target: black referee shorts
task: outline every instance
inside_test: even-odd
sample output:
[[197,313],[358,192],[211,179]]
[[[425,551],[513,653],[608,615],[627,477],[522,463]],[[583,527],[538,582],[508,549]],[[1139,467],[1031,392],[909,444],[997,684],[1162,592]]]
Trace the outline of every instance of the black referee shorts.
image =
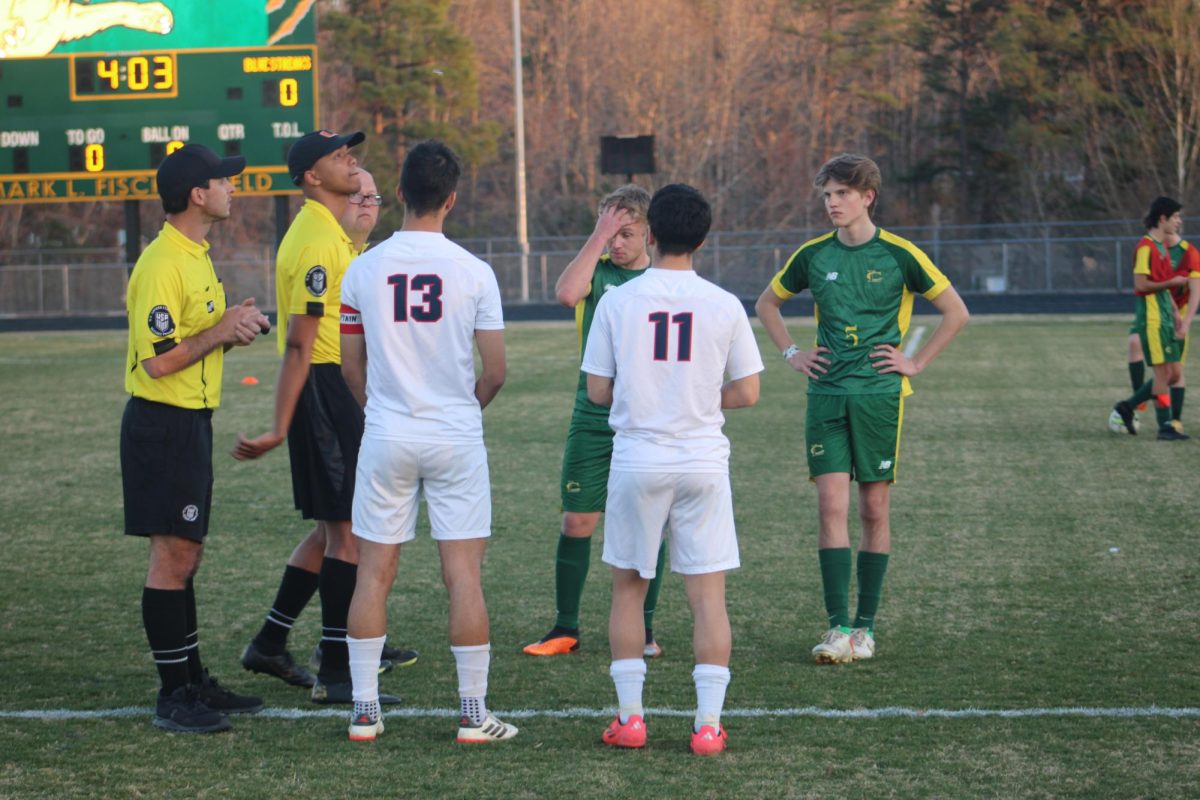
[[351,517],[356,465],[364,426],[363,412],[342,377],[339,364],[314,364],[310,369],[308,378],[300,396],[288,434],[288,440],[295,505],[304,518],[325,521],[349,521]]
[[167,534],[202,542],[208,533],[213,485],[211,410],[191,410],[131,397],[123,414],[120,438],[120,454],[124,500],[125,534],[138,536]]

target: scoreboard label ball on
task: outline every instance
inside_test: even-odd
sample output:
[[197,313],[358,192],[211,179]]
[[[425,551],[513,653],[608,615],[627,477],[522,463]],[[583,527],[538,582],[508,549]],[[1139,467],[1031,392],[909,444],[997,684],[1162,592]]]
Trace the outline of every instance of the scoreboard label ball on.
[[[175,1],[109,4],[53,0],[41,20],[23,19],[26,35],[19,41],[0,43],[0,203],[156,199],[155,172],[166,155],[189,141],[206,144],[223,156],[240,155],[247,159],[246,171],[232,179],[240,194],[293,194],[298,191],[287,176],[286,151],[298,136],[318,128],[318,69],[313,0],[286,0],[270,13],[264,0],[223,0],[222,4]],[[81,25],[93,33],[77,40],[63,41],[68,24],[76,37]],[[0,3],[0,30],[8,13]]]

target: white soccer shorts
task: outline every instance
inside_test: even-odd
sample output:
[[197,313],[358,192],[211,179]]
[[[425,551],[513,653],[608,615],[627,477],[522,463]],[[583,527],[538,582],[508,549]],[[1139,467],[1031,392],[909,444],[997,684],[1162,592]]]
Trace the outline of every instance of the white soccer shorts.
[[654,578],[664,525],[669,527],[671,571],[685,574],[702,574],[730,570],[740,566],[729,478],[728,474],[626,472],[610,470],[604,529],[603,562],[618,568],[637,570],[643,579]]
[[359,453],[352,510],[352,530],[358,537],[383,544],[401,544],[414,540],[420,499],[425,498],[430,518],[432,538],[436,540],[459,540],[489,537],[491,532],[491,508],[490,481],[486,450],[484,444],[434,444],[363,437]]

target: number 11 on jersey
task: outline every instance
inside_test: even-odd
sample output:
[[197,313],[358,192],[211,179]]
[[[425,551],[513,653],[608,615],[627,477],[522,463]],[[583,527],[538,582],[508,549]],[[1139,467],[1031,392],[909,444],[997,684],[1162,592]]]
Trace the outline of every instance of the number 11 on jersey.
[[693,316],[692,312],[681,312],[671,316],[666,311],[649,313],[648,320],[654,327],[654,340],[653,357],[655,361],[668,361],[669,327],[672,323],[678,326],[678,331],[676,351],[676,360],[684,362],[690,361],[692,345],[692,330]]

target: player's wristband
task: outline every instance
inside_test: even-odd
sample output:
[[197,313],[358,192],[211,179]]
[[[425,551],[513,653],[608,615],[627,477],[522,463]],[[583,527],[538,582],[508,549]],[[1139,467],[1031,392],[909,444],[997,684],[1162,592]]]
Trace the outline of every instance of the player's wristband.
[[799,352],[799,348],[795,344],[791,344],[787,349],[783,351],[782,355],[785,360],[790,359],[794,355]]

